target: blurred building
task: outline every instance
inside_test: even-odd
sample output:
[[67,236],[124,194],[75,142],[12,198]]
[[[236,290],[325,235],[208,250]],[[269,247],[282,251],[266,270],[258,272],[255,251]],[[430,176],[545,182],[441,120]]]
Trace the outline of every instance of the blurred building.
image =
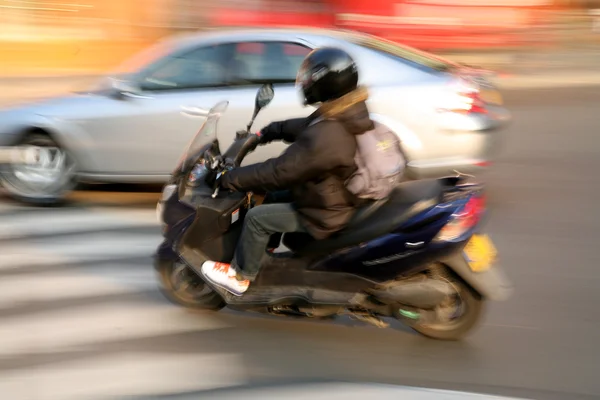
[[[264,26],[303,25],[355,29],[430,50],[502,47],[517,47],[525,45],[540,45],[553,43],[552,37],[539,31],[554,22],[561,9],[581,7],[572,0],[568,4],[563,0],[327,0],[304,2],[262,0],[251,3],[221,1],[219,9],[212,22],[216,25],[243,25]],[[255,3],[263,4],[260,8],[254,7]]]
[[[126,40],[159,36],[170,30],[203,28],[210,25],[227,24],[285,24],[361,26],[365,29],[389,29],[401,27],[409,33],[416,27],[448,27],[456,31],[477,26],[500,27],[522,27],[549,15],[548,11],[591,8],[600,8],[600,0],[68,0],[0,0],[0,40],[37,40],[55,38],[106,39],[117,38]],[[294,13],[300,16],[293,18]]]
[[103,39],[118,38],[125,39],[143,36],[148,27],[157,26],[167,26],[161,20],[165,11],[170,9],[170,0],[70,0],[0,0],[0,40],[20,40],[24,41],[62,39]]
[[[0,0],[0,75],[23,73],[24,69],[39,71],[49,69],[61,70],[67,68],[104,70],[117,64],[133,52],[165,35],[175,32],[222,26],[310,26],[355,29],[430,50],[465,49],[516,48],[526,46],[551,46],[560,42],[556,27],[567,20],[562,16],[575,13],[584,14],[587,9],[600,9],[600,0],[68,0]],[[584,21],[585,28],[591,32],[592,23]]]
[[61,73],[67,71],[103,71],[119,63],[133,52],[162,36],[169,33],[172,23],[165,18],[173,8],[170,0],[0,0],[0,75]]

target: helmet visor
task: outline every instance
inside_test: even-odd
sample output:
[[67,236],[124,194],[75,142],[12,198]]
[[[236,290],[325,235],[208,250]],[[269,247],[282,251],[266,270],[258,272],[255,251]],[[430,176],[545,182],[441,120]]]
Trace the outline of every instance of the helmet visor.
[[302,90],[304,89],[309,82],[308,82],[310,78],[310,75],[308,67],[308,64],[305,60],[301,65],[298,71],[296,78],[295,85],[297,89]]

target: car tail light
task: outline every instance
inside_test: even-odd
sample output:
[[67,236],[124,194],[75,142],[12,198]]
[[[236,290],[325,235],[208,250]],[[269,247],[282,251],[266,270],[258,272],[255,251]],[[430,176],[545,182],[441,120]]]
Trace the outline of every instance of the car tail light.
[[439,108],[439,111],[446,112],[450,112],[464,114],[470,114],[474,113],[479,114],[485,114],[488,112],[485,106],[485,102],[482,98],[478,85],[471,83],[464,79],[459,79],[450,85],[449,90],[446,97]]
[[453,214],[450,221],[440,230],[434,239],[435,242],[442,242],[455,240],[460,237],[466,232],[474,227],[478,224],[485,209],[485,197],[482,195],[473,195],[467,202],[467,203]]

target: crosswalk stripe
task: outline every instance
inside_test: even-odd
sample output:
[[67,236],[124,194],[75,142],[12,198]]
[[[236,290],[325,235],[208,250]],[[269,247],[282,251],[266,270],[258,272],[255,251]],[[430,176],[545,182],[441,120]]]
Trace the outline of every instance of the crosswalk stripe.
[[114,396],[123,397],[203,390],[242,384],[246,379],[241,356],[225,352],[221,354],[196,354],[154,352],[148,344],[132,350],[131,343],[176,335],[232,328],[227,316],[214,313],[193,313],[165,301],[156,301],[157,283],[151,256],[162,240],[155,210],[143,207],[124,209],[94,206],[85,208],[32,208],[30,212],[24,208],[10,204],[0,208],[0,360],[0,392],[12,400],[45,400],[98,399]]
[[133,354],[124,352],[120,354],[101,357],[92,360],[83,360],[58,363],[29,370],[9,372],[0,376],[0,390],[9,400],[99,400],[113,397],[126,398],[130,396],[158,395],[179,392],[186,392],[213,389],[238,385],[247,383],[242,356],[226,353],[217,355],[211,354]]
[[[368,398],[386,400],[406,399],[417,400],[527,400],[522,398],[499,396],[462,391],[431,389],[427,388],[367,382],[362,383],[337,382],[312,383],[293,383],[283,384],[276,383],[269,385],[249,387],[243,391],[238,388],[221,389],[217,394],[211,393],[210,398],[219,399],[232,399],[242,397],[246,400],[281,399],[290,400],[355,400]],[[209,397],[197,392],[192,394],[188,392],[182,395],[178,393],[168,396],[153,396],[149,399],[142,397],[135,398],[141,400],[195,400]]]
[[53,311],[32,318],[27,315],[3,318],[0,328],[0,356],[14,357],[22,353],[54,353],[84,346],[107,342],[154,337],[161,335],[227,328],[231,326],[215,315],[205,314],[198,316],[166,303],[116,304],[88,306],[77,309]]
[[86,297],[97,297],[132,293],[154,289],[157,285],[155,275],[150,267],[146,270],[137,270],[135,277],[129,276],[125,280],[119,279],[119,275],[113,276],[102,276],[86,274],[42,273],[27,276],[3,277],[0,281],[0,310],[5,310],[19,306],[23,304],[37,302],[47,302],[61,300],[74,300]]
[[73,234],[81,232],[92,232],[96,230],[115,229],[129,227],[159,227],[155,210],[110,210],[99,208],[90,208],[92,209],[63,210],[37,214],[33,221],[30,215],[17,214],[13,216],[6,216],[1,219],[0,230],[0,240],[6,239],[25,238],[35,235],[47,235],[68,233]]
[[65,263],[83,262],[87,260],[109,260],[113,258],[121,258],[131,256],[151,256],[162,240],[159,234],[138,234],[134,236],[125,234],[92,233],[84,234],[64,240],[34,242],[30,244],[16,244],[9,246],[4,246],[0,251],[0,270],[12,270],[31,265],[41,266],[58,265]]

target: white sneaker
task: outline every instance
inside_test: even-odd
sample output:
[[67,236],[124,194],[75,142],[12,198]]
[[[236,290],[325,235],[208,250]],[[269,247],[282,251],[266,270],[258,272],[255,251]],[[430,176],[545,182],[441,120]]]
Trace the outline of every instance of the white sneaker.
[[237,296],[241,296],[248,288],[251,283],[247,280],[243,280],[241,281],[236,278],[236,270],[229,264],[211,261],[206,261],[202,266],[201,270],[203,274],[211,283],[224,289]]

